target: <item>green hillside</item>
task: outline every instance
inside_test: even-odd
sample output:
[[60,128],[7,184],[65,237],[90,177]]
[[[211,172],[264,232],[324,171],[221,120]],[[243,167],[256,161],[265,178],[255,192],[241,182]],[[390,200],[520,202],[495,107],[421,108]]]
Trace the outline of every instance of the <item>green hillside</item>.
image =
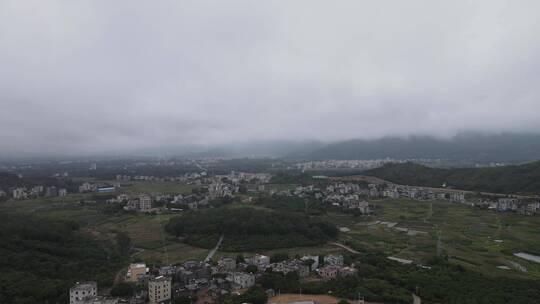
[[522,165],[487,168],[464,168],[450,169],[432,168],[412,163],[398,164],[389,164],[382,167],[366,171],[365,175],[375,176],[398,184],[422,186],[435,187],[440,187],[444,182],[449,187],[466,190],[502,193],[516,193],[529,194],[533,193],[540,194],[540,160]]

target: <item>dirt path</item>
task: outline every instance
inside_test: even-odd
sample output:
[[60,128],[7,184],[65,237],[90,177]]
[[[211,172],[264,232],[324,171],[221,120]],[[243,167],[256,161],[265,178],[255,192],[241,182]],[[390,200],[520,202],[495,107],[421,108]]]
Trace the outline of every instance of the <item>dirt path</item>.
[[359,252],[355,250],[350,247],[340,243],[333,242],[329,244],[334,245],[346,250],[350,252],[350,253],[359,254]]
[[204,262],[206,262],[210,261],[215,253],[219,248],[223,240],[224,236],[225,235],[221,235],[221,236],[216,245],[209,253],[205,259]]

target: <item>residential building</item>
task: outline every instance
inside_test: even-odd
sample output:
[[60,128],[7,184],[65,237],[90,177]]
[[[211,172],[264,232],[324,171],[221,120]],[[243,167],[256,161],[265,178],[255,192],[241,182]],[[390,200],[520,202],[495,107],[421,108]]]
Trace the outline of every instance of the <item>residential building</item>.
[[245,259],[246,263],[248,264],[257,266],[259,270],[265,270],[266,268],[270,263],[270,258],[269,256],[261,255],[258,254],[256,255]]
[[14,199],[23,199],[27,197],[26,190],[23,188],[17,188],[12,190],[12,195]]
[[96,185],[86,182],[79,186],[79,192],[83,193],[88,192],[92,192],[96,190]]
[[129,267],[126,276],[126,281],[131,282],[137,282],[147,274],[148,270],[145,263],[131,263]]
[[320,275],[322,279],[327,280],[336,279],[339,273],[339,267],[337,266],[329,265],[331,266],[326,266],[319,269],[319,275]]
[[242,289],[247,288],[254,286],[255,282],[255,275],[246,273],[238,272],[232,272],[227,278],[227,279],[235,284],[240,288]]
[[236,260],[230,257],[223,257],[218,263],[219,266],[225,271],[234,271],[236,268]]
[[358,270],[356,268],[350,267],[341,267],[343,268],[339,268],[338,272],[339,276],[345,277],[347,276],[351,276],[357,274]]
[[58,189],[54,186],[50,186],[52,187],[47,187],[45,190],[45,196],[48,197],[54,197],[58,196]]
[[143,212],[147,212],[151,210],[152,208],[152,198],[148,195],[146,194],[142,194],[144,195],[139,195],[139,210]]
[[310,255],[306,255],[302,257],[301,260],[305,262],[312,259],[313,263],[311,266],[311,271],[313,271],[319,267],[319,256],[315,255],[316,256]]
[[58,196],[63,197],[67,196],[67,189],[63,188],[60,188],[58,191]]
[[344,264],[343,256],[341,255],[328,255],[324,257],[324,265],[339,266],[343,266]]
[[150,279],[148,283],[148,288],[149,304],[155,304],[167,302],[171,301],[171,277],[160,276]]
[[97,282],[77,282],[70,290],[70,304],[86,304],[90,300],[97,296]]

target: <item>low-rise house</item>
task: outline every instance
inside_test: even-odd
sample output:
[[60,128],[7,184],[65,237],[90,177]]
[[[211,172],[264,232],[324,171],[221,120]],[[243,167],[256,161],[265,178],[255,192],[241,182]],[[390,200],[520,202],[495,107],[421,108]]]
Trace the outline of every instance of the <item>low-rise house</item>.
[[300,278],[304,278],[308,276],[309,276],[310,270],[309,266],[306,265],[303,261],[299,260],[286,260],[288,261],[283,261],[278,263],[270,264],[270,266],[274,272],[280,272],[284,274],[286,274],[292,272],[296,272],[299,276]]
[[314,262],[311,265],[310,270],[313,271],[319,267],[319,256],[315,255],[306,255],[301,258],[301,260],[304,262],[310,261],[310,260]]
[[340,267],[338,271],[339,276],[343,277],[356,275],[358,271],[356,268],[350,267]]
[[344,260],[342,255],[328,255],[324,257],[324,265],[339,266],[343,266],[344,264]]
[[145,263],[131,263],[127,271],[126,277],[126,281],[131,282],[137,282],[145,277],[148,272],[148,269]]
[[70,296],[70,304],[85,304],[92,299],[97,296],[98,289],[96,282],[91,281],[89,282],[78,282],[71,288],[69,292]]
[[331,265],[329,266],[325,266],[319,269],[319,276],[324,280],[329,280],[337,278],[337,277],[339,273],[339,268],[340,267]]
[[59,197],[63,197],[67,196],[67,189],[63,188],[60,188],[58,191],[58,195]]
[[255,275],[246,273],[238,272],[232,272],[227,276],[227,280],[231,281],[232,282],[240,289],[248,288],[254,286],[255,282]]
[[45,190],[45,197],[54,197],[58,196],[58,191],[57,187],[53,186],[49,187],[48,186]]
[[90,184],[92,183],[85,182],[79,186],[79,192],[84,193],[88,192],[92,192],[96,191],[97,187],[95,184]]
[[16,188],[12,190],[12,197],[15,199],[25,199],[27,196],[26,189],[24,188]]
[[257,255],[244,259],[247,264],[258,266],[257,267],[260,271],[264,271],[267,268],[270,263],[270,258],[269,256],[261,255],[257,254]]
[[230,257],[222,257],[218,262],[219,267],[224,271],[232,271],[236,270],[236,260]]

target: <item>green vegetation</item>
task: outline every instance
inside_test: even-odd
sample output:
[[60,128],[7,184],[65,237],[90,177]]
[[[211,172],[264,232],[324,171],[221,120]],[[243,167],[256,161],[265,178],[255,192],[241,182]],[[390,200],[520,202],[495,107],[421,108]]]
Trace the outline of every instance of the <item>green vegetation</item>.
[[455,136],[449,140],[444,140],[426,136],[412,136],[407,138],[389,137],[370,140],[356,139],[332,143],[305,155],[304,159],[341,159],[345,160],[358,159],[378,159],[387,157],[398,159],[441,159],[445,162],[456,164],[468,164],[492,162],[520,162],[538,159],[540,148],[540,135],[534,134],[503,134],[493,135],[471,134],[464,133]]
[[[381,252],[386,256],[395,256],[425,264],[437,253],[438,240],[440,235],[440,251],[442,256],[448,256],[449,261],[470,270],[492,277],[510,277],[526,279],[540,279],[540,264],[526,261],[512,255],[517,252],[540,253],[540,239],[538,233],[540,226],[540,217],[527,217],[506,213],[499,213],[476,209],[468,206],[443,201],[427,202],[401,199],[399,200],[383,200],[370,202],[375,208],[376,216],[358,218],[329,215],[329,220],[350,228],[351,232],[340,234],[340,241],[358,251],[371,252]],[[415,235],[410,235],[382,224],[375,224],[375,220],[397,223],[397,227],[408,228],[422,233]],[[522,272],[513,268],[513,263],[518,263],[527,268],[529,272]],[[500,269],[496,266],[509,266],[511,270]]]
[[536,303],[540,295],[540,289],[537,281],[505,278],[492,278],[467,270],[460,266],[454,265],[442,259],[434,259],[430,261],[431,269],[423,269],[416,266],[403,266],[385,259],[381,253],[369,253],[358,256],[356,261],[359,271],[358,276],[345,277],[330,281],[301,282],[293,272],[286,275],[279,273],[265,273],[258,281],[264,287],[279,290],[283,293],[296,293],[300,291],[307,294],[331,294],[335,296],[351,299],[356,299],[359,293],[368,301],[373,301],[389,303],[412,303],[411,293],[417,291],[423,303]]
[[535,161],[524,165],[487,168],[468,168],[448,169],[432,168],[412,163],[398,164],[388,164],[382,167],[366,171],[364,174],[376,177],[400,184],[433,187],[440,187],[445,183],[452,188],[474,191],[515,194],[516,193],[540,193],[540,161]]
[[250,288],[246,291],[246,292],[240,295],[232,297],[232,303],[235,304],[249,303],[256,304],[263,304],[267,303],[268,298],[266,293],[264,289],[258,286],[254,286]]
[[79,231],[77,223],[70,221],[51,220],[38,218],[28,215],[20,215],[0,213],[0,271],[2,275],[0,279],[0,303],[49,303],[67,302],[69,289],[75,281],[96,280],[101,287],[111,286],[116,273],[123,265],[125,260],[120,253],[120,249],[108,242],[98,242]]
[[177,236],[187,236],[186,241],[190,244],[205,248],[212,248],[216,243],[220,235],[224,235],[222,249],[226,251],[242,251],[259,250],[300,246],[312,246],[324,243],[336,237],[338,233],[337,228],[331,223],[318,219],[310,218],[295,214],[279,212],[271,212],[249,208],[224,209],[219,208],[172,218],[166,226],[168,232]]
[[303,212],[307,211],[309,215],[321,215],[325,214],[327,209],[329,209],[328,206],[320,201],[313,198],[301,198],[294,196],[282,196],[274,195],[272,196],[266,196],[258,198],[256,202],[256,205],[265,207],[271,209],[286,211]]

